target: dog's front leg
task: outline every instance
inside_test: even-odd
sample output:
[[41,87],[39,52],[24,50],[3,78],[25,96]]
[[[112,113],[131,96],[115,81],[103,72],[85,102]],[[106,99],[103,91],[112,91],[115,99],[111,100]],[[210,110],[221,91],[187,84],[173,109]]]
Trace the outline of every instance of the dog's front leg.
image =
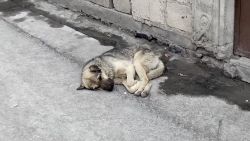
[[147,85],[149,81],[148,76],[147,78],[147,74],[141,63],[139,61],[135,61],[137,62],[134,62],[136,72],[139,77],[140,81],[139,85],[140,83],[140,85],[138,89],[135,93],[135,95],[141,95],[141,93],[142,93],[144,89]]
[[133,65],[132,65],[128,67],[126,71],[127,80],[126,85],[129,87],[131,87],[135,85],[136,83],[135,78],[134,80],[135,76],[135,69]]

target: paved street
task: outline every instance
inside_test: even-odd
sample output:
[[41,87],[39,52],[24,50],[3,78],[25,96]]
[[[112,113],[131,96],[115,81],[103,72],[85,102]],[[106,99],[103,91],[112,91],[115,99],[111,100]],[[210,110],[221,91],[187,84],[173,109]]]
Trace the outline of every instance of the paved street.
[[216,71],[201,67],[180,58],[169,63],[169,75],[153,81],[153,86],[150,97],[145,98],[136,97],[127,93],[123,87],[117,86],[113,92],[95,91],[76,91],[80,81],[80,75],[82,64],[88,60],[116,46],[104,45],[99,36],[94,38],[62,23],[58,23],[47,17],[24,9],[13,11],[5,11],[0,9],[0,105],[0,141],[7,141],[80,141],[198,141],[216,140],[221,141],[246,141],[250,139],[249,129],[250,129],[249,95],[250,85],[236,80],[231,80],[221,75]]

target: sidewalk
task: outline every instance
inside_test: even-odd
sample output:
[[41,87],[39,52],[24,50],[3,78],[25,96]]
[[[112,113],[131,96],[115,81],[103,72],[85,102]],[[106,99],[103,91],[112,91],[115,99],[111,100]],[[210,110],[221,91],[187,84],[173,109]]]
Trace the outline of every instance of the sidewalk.
[[[25,3],[30,5],[24,9],[17,5],[9,8],[7,2],[0,2],[1,21],[0,26],[0,38],[1,49],[0,65],[6,67],[0,68],[0,97],[4,101],[0,106],[2,110],[0,118],[0,140],[108,140],[149,140],[176,141],[181,140],[200,141],[205,140],[240,141],[249,140],[250,136],[248,129],[250,129],[250,92],[250,85],[237,80],[232,80],[225,77],[219,71],[211,69],[179,56],[169,63],[168,80],[165,76],[153,81],[154,85],[150,97],[143,99],[127,94],[123,87],[118,86],[113,93],[84,91],[79,92],[74,90],[79,84],[81,65],[86,61],[102,53],[115,47],[121,47],[131,44],[146,42],[134,38],[128,34],[83,17],[64,9],[59,9],[45,2],[39,1],[33,4]],[[1,6],[6,3],[5,11]],[[155,43],[151,45],[160,48]]]

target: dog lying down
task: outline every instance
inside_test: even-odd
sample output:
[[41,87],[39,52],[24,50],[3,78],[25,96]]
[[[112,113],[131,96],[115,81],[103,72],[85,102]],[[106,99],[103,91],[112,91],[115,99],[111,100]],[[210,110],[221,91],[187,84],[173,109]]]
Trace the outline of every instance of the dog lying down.
[[119,49],[114,49],[103,54],[87,62],[83,67],[81,79],[81,86],[76,90],[81,90],[85,89],[94,90],[101,89],[109,91],[112,91],[115,84],[123,84],[130,93],[135,95],[144,97],[148,96],[150,90],[152,85],[149,81],[153,79],[162,76],[167,69],[166,64],[169,58],[164,54],[155,52],[149,49],[142,47],[129,47],[125,48]]

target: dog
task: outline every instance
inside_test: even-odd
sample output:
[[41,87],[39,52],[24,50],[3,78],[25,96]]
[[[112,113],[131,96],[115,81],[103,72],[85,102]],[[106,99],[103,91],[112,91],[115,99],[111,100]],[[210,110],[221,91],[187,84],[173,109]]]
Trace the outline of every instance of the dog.
[[138,47],[132,46],[133,47],[119,48],[121,49],[116,48],[101,55],[87,62],[83,67],[81,77],[81,82],[80,87],[76,90],[84,90],[82,89],[95,90],[102,89],[108,91],[112,91],[115,84],[124,85],[129,92],[138,96],[147,97],[152,85],[149,81],[158,77],[159,77],[165,73],[167,69],[166,64],[168,60],[167,56],[163,53],[156,52],[151,50],[148,45],[143,45]]

